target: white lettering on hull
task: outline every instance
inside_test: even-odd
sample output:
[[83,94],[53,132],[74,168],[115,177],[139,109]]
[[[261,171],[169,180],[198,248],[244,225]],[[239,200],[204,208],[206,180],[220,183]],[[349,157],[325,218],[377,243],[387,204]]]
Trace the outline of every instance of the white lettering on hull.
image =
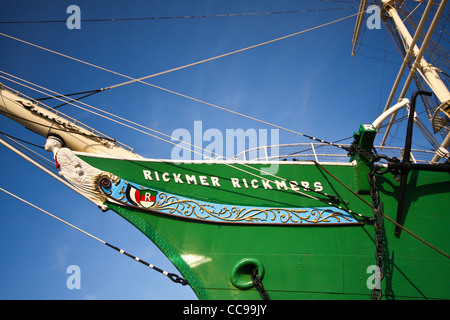
[[232,177],[228,179],[221,178],[214,176],[199,175],[175,173],[164,172],[160,172],[153,170],[143,170],[142,172],[145,180],[161,182],[162,183],[170,183],[196,185],[221,188],[225,185],[227,185],[237,189],[255,189],[262,188],[266,190],[284,190],[286,191],[291,190],[295,192],[300,191],[300,189],[307,190],[311,190],[319,192],[323,191],[322,183],[318,181],[313,182],[305,181],[298,181],[276,180],[271,181],[266,179],[254,179],[248,180],[244,178],[238,178]]

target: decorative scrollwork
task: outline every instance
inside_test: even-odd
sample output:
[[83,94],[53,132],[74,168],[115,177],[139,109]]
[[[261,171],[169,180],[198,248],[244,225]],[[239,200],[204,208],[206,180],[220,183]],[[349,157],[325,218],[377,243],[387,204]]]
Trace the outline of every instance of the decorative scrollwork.
[[107,177],[101,177],[99,181],[99,183],[103,186],[101,187],[108,188],[111,186],[111,180]]
[[[96,184],[97,184],[99,190],[108,195],[112,194],[110,189],[113,183],[117,186],[121,180],[120,178],[108,172],[102,172],[101,174],[97,176],[96,180],[97,180]],[[110,191],[105,191],[108,190]]]
[[344,215],[340,212],[329,209],[302,209],[280,208],[242,208],[235,206],[228,207],[226,206],[220,206],[216,209],[216,205],[200,203],[196,201],[187,199],[179,199],[175,196],[162,193],[158,194],[158,201],[153,205],[151,209],[157,211],[167,211],[172,214],[179,214],[183,216],[205,220],[213,218],[223,221],[230,222],[270,222],[293,223],[316,223],[329,222],[352,221],[352,219]]
[[114,181],[115,176],[106,176],[99,178],[99,187],[109,199],[119,203],[123,205],[143,210],[178,216],[205,221],[216,222],[241,223],[266,224],[292,224],[296,225],[303,224],[336,223],[356,223],[355,219],[343,211],[333,207],[321,208],[282,208],[260,207],[251,207],[200,202],[192,199],[184,198],[174,195],[133,185],[126,181],[118,179]]

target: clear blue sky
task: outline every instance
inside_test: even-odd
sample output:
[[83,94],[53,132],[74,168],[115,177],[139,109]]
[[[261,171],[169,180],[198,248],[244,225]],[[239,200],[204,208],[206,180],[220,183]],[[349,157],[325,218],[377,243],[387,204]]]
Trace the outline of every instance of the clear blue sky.
[[[295,130],[330,141],[351,137],[361,123],[371,123],[384,105],[401,61],[384,28],[371,30],[363,27],[364,35],[358,56],[351,58],[351,40],[355,17],[333,25],[235,55],[150,79],[151,83]],[[81,7],[81,19],[151,17],[168,17],[236,13],[267,12],[352,7],[348,9],[301,13],[205,18],[102,22],[81,22],[81,30],[69,30],[64,23],[0,24],[1,32],[133,77],[141,77],[260,43],[356,13],[358,4],[353,1],[246,0],[144,1],[30,1],[19,0],[2,3],[0,21],[63,20],[68,18],[67,7],[73,3]],[[191,289],[174,283],[159,274],[4,194],[0,194],[0,228],[1,274],[0,299],[197,299]],[[0,186],[36,204],[102,239],[115,245],[165,270],[178,273],[165,256],[141,233],[113,212],[102,213],[93,205],[10,151],[1,146]],[[204,131],[212,127],[224,133],[226,129],[271,129],[269,127],[151,87],[137,83],[88,97],[84,102],[169,134],[180,127],[193,132],[194,121],[202,121]],[[68,93],[96,89],[122,82],[126,79],[0,36],[0,70],[25,79],[60,93]],[[150,137],[129,130],[66,105],[62,110],[97,129],[135,148],[136,153],[152,158],[170,158],[173,146]],[[46,140],[3,117],[0,121],[0,130],[40,145]],[[81,270],[81,289],[68,290],[66,268],[77,264]],[[299,136],[280,131],[280,143],[309,142]],[[4,84],[37,98],[41,95],[1,79]],[[50,159],[51,154],[38,150]]]

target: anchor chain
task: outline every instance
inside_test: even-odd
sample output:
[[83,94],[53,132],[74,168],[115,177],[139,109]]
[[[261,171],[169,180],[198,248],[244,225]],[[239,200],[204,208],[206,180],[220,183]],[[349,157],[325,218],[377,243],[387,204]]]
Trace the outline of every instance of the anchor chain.
[[271,300],[267,291],[264,288],[261,279],[258,275],[258,269],[259,268],[255,267],[252,272],[251,279],[260,295],[263,300]]
[[376,188],[375,168],[374,167],[368,175],[370,186],[370,192],[372,199],[374,219],[375,237],[375,241],[376,251],[375,255],[377,268],[375,278],[375,285],[373,289],[371,294],[372,300],[380,300],[382,296],[381,282],[384,277],[383,266],[384,255],[383,244],[383,223],[384,223],[382,215],[380,211],[380,199],[378,191]]
[[382,296],[381,282],[384,277],[383,263],[384,257],[384,249],[383,245],[384,239],[384,233],[383,229],[384,225],[383,212],[383,205],[380,199],[379,193],[376,186],[376,179],[375,174],[384,174],[388,172],[395,172],[395,170],[390,169],[380,170],[373,164],[383,159],[389,162],[395,162],[400,161],[396,158],[390,158],[384,155],[379,155],[375,156],[373,155],[370,160],[371,167],[371,171],[368,175],[368,179],[370,186],[370,193],[372,200],[372,207],[374,216],[375,244],[376,250],[375,255],[377,268],[375,272],[375,285],[371,293],[372,300],[380,300]]
[[375,285],[371,293],[372,300],[380,300],[382,296],[381,282],[384,277],[383,263],[384,259],[384,249],[383,245],[384,239],[384,233],[383,229],[384,225],[383,212],[383,207],[376,185],[376,179],[375,174],[384,174],[388,172],[393,172],[396,170],[389,169],[381,170],[375,166],[375,163],[383,159],[389,162],[398,162],[398,158],[390,158],[384,155],[376,155],[371,152],[367,151],[360,147],[356,143],[352,143],[349,154],[356,152],[370,161],[370,166],[371,170],[368,175],[368,179],[370,186],[370,193],[372,200],[372,208],[374,216],[375,242],[375,256],[377,269],[375,271]]

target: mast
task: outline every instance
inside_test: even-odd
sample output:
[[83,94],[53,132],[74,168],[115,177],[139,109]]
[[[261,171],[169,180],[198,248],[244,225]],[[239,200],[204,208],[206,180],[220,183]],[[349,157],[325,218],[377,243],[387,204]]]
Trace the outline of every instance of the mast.
[[358,11],[359,15],[358,13],[357,19],[354,30],[352,41],[353,46],[352,51],[352,56],[354,56],[360,32],[364,18],[366,10],[367,10],[367,0],[361,0],[360,5]]
[[[398,13],[396,7],[397,2],[393,0],[382,0],[383,4],[382,12],[384,16],[390,18],[393,22],[404,43],[407,53],[403,64],[385,107],[385,111],[388,108],[392,100],[405,67],[411,55],[414,59],[410,72],[406,80],[403,88],[400,94],[399,101],[404,97],[413,78],[417,72],[421,75],[424,80],[437,97],[441,104],[438,109],[444,112],[450,119],[450,111],[448,107],[450,99],[450,93],[443,81],[441,79],[434,66],[427,62],[424,56],[425,51],[441,15],[446,4],[447,0],[442,0],[427,32],[420,48],[416,44],[420,33],[430,9],[434,1],[430,0],[425,11],[414,37],[412,37]],[[446,150],[450,145],[450,133],[448,133],[433,159],[433,162],[438,162],[442,156],[447,152]],[[394,113],[389,123],[382,141],[381,145],[384,145],[386,139],[395,118],[396,113]]]

